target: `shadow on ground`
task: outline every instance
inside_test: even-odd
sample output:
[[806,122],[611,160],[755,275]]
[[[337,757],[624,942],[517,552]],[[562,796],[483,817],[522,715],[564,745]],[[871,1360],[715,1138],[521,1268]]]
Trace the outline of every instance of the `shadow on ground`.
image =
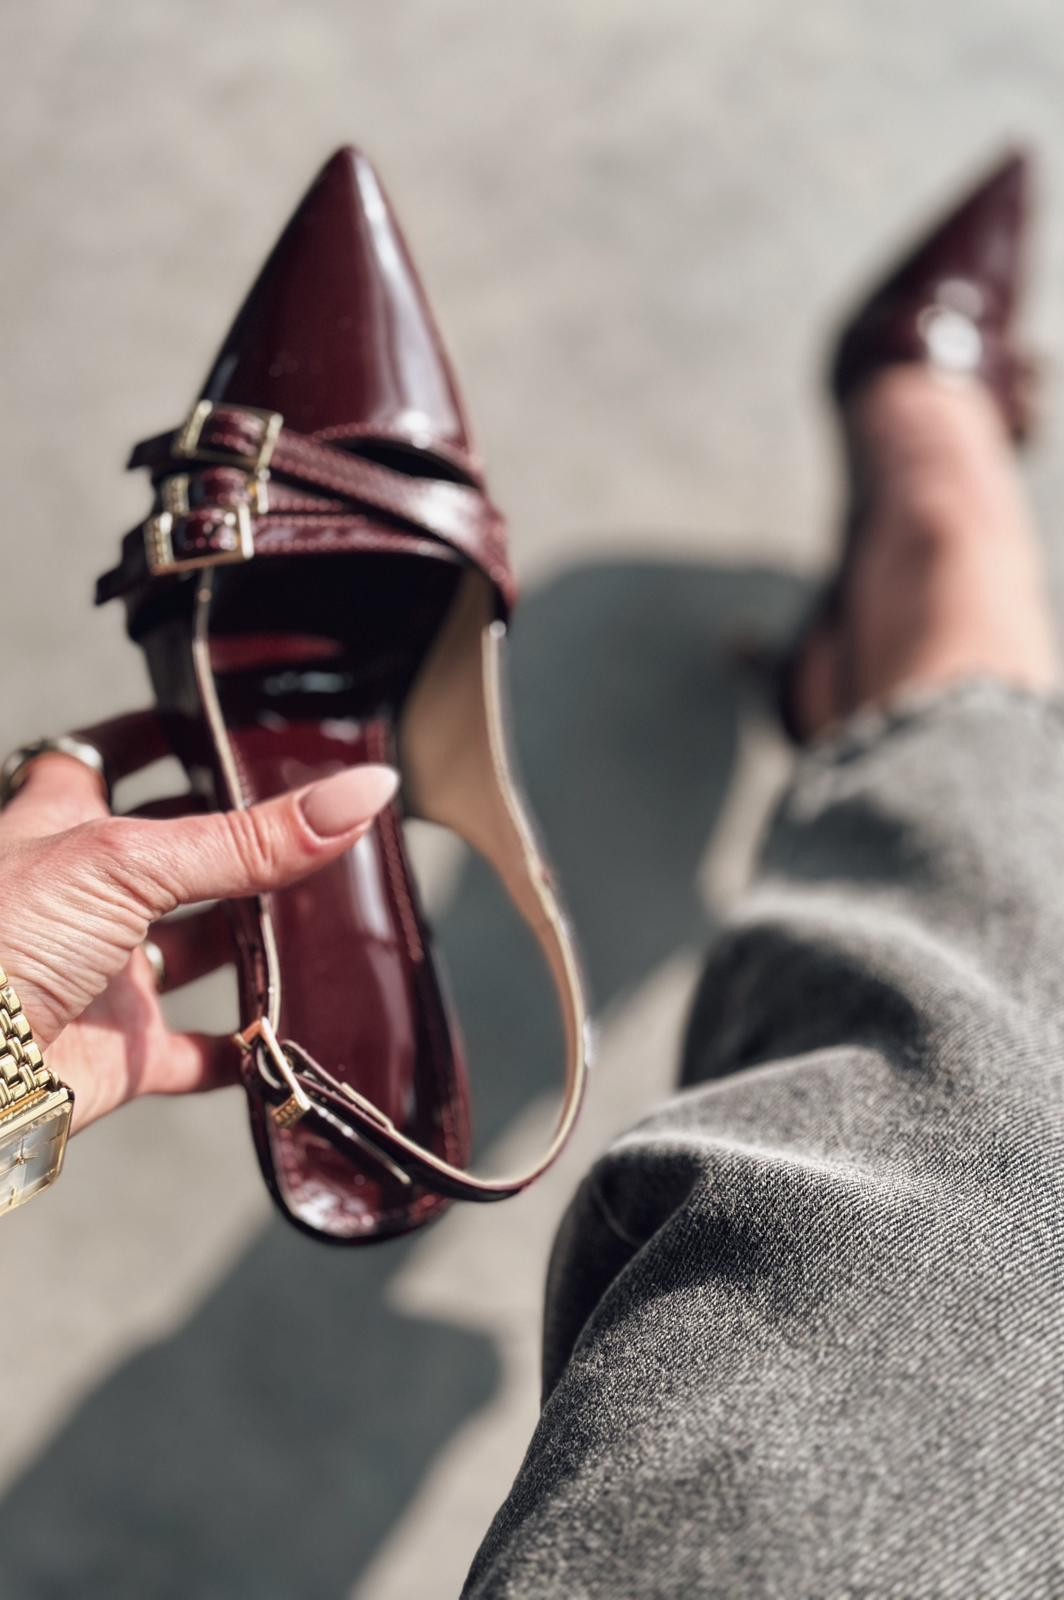
[[[408,1243],[348,1254],[316,1247],[278,1222],[257,1239],[228,1276],[170,1340],[137,1354],[90,1395],[11,1490],[0,1510],[0,1593],[8,1600],[77,1595],[78,1600],[333,1600],[348,1590],[412,1497],[436,1454],[494,1391],[499,1375],[492,1343],[467,1330],[398,1313],[386,1304],[387,1285],[406,1260]],[[766,572],[636,563],[575,568],[527,599],[514,633],[511,664],[518,747],[529,793],[567,894],[596,1004],[608,1003],[709,930],[693,879],[726,796],[739,733],[737,645],[751,638],[779,642],[793,625],[803,597],[797,582]],[[441,930],[473,1060],[481,1063],[477,1124],[485,1143],[549,1088],[555,1065],[549,1010],[527,988],[522,939],[499,931],[496,897],[480,870],[466,871]]]

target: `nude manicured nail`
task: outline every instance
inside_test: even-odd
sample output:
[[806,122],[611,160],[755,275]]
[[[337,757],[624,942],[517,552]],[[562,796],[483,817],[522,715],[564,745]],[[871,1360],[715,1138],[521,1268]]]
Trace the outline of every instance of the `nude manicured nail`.
[[369,821],[395,796],[400,778],[395,770],[385,765],[367,765],[346,770],[315,784],[303,796],[300,803],[305,818],[312,830],[321,838],[332,838],[351,831],[361,824]]

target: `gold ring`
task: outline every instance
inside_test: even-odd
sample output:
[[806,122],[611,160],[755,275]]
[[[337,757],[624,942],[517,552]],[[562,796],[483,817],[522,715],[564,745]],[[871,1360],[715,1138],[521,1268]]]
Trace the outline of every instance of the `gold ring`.
[[161,948],[154,940],[147,938],[142,941],[141,948],[148,962],[151,969],[156,990],[162,992],[165,986],[167,977],[165,957]]
[[17,748],[9,754],[0,767],[0,809],[7,805],[25,782],[30,767],[35,760],[47,754],[61,754],[79,762],[102,781],[108,807],[111,803],[112,788],[105,758],[97,747],[86,740],[72,736],[65,735],[41,739]]

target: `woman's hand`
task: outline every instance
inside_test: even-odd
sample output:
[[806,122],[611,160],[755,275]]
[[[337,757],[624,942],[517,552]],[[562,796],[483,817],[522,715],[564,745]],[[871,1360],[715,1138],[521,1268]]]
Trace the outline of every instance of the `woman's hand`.
[[[149,935],[162,950],[169,988],[177,987],[233,959],[227,924],[219,906],[167,924],[159,921],[181,906],[268,892],[307,876],[352,846],[395,792],[396,775],[387,767],[351,768],[305,789],[242,811],[153,820],[113,817],[107,812],[101,780],[69,756],[48,754],[32,762],[23,785],[0,817],[0,960],[21,1000],[46,1062],[75,1093],[74,1131],[139,1095],[184,1093],[235,1082],[239,1071],[239,1050],[233,1038],[170,1032],[162,1012],[151,965],[141,946]],[[92,730],[93,741],[103,745],[108,730],[121,729],[122,748],[161,753],[158,724],[147,715]]]

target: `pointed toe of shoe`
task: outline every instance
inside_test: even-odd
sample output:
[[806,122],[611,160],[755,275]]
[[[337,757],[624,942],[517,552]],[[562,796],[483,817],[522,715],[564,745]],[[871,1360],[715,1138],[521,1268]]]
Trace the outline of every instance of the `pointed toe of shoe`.
[[1032,159],[1025,150],[1010,150],[944,214],[916,243],[847,320],[834,346],[829,373],[830,390],[841,405],[878,370],[897,363],[923,363],[942,371],[978,377],[988,385],[1012,434],[1023,436],[1029,422],[1031,361],[1017,348],[1015,324],[1025,284],[1031,213]]
[[472,455],[473,447],[464,405],[436,323],[391,204],[369,158],[348,145],[333,153],[301,199],[252,287],[215,360],[203,392],[208,399],[275,409],[296,429],[342,442],[346,437],[414,441],[423,448]]

